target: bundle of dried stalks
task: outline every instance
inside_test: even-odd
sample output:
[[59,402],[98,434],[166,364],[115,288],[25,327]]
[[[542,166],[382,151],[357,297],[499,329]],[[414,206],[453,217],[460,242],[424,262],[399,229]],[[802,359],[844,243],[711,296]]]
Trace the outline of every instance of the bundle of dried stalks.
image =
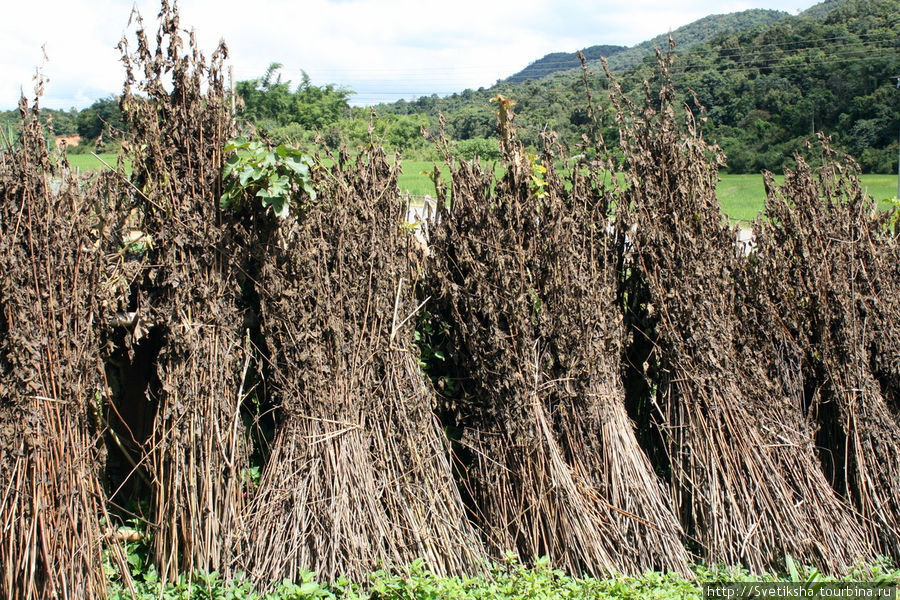
[[630,321],[656,344],[649,360],[659,408],[656,418],[670,463],[673,487],[685,526],[706,560],[731,564],[741,563],[756,571],[778,568],[787,554],[837,572],[870,551],[852,511],[830,487],[813,448],[814,428],[802,413],[802,391],[770,381],[770,364],[755,360],[760,354],[738,320],[740,300],[735,280],[745,267],[743,255],[735,246],[736,234],[725,222],[715,195],[720,153],[705,143],[689,110],[683,132],[676,122],[673,86],[667,75],[671,58],[660,58],[661,92],[655,101],[648,87],[646,105],[639,111],[616,89],[612,95],[619,111],[621,140],[626,160],[627,189],[620,192],[620,230],[629,232],[630,259],[624,274]]
[[104,512],[103,491],[98,474],[103,460],[97,441],[99,426],[96,418],[105,388],[94,319],[97,309],[100,257],[97,239],[100,208],[92,189],[80,190],[81,183],[59,169],[47,149],[37,109],[30,109],[23,98],[20,107],[24,120],[20,150],[0,152],[0,421],[0,597],[12,600],[105,597],[105,580],[101,554],[103,539],[100,520]]
[[281,423],[249,514],[245,555],[246,571],[262,584],[296,576],[301,569],[312,569],[331,581],[341,575],[363,582],[372,569],[385,564],[403,565],[422,557],[434,572],[456,574],[480,570],[483,552],[469,524],[453,478],[441,429],[433,414],[434,396],[419,368],[412,339],[419,306],[410,283],[409,253],[414,239],[405,223],[405,209],[397,198],[396,168],[390,166],[380,148],[363,153],[353,166],[344,155],[330,171],[318,170],[318,200],[296,197],[295,204],[306,203],[300,218],[277,223],[264,253],[259,283],[262,325],[270,355],[268,388],[277,396]]
[[[208,66],[191,37],[185,50],[177,12],[163,1],[155,50],[150,46],[141,21],[137,16],[137,49],[132,55],[124,39],[121,48],[128,75],[121,102],[131,136],[125,152],[133,152],[133,202],[145,248],[144,269],[123,294],[121,310],[134,310],[144,329],[153,329],[163,339],[158,356],[152,358],[158,383],[147,392],[157,407],[153,431],[144,450],[152,482],[153,557],[164,578],[199,569],[232,573],[244,498],[242,482],[248,454],[245,430],[240,415],[247,361],[238,279],[240,255],[232,244],[220,210],[222,151],[231,134],[222,70],[226,49],[220,45]],[[136,70],[144,79],[135,83]]]
[[615,241],[607,225],[613,197],[606,185],[613,171],[593,168],[584,177],[574,168],[568,185],[561,185],[553,169],[554,157],[548,152],[543,161],[548,167],[548,180],[558,183],[548,189],[543,238],[543,303],[548,316],[540,321],[542,335],[554,360],[554,378],[559,382],[549,402],[558,412],[556,431],[571,459],[578,455],[595,457],[587,465],[594,486],[613,510],[611,514],[615,529],[621,534],[628,546],[618,549],[618,561],[624,570],[656,569],[686,573],[688,557],[683,545],[683,533],[667,491],[637,440],[635,427],[626,409],[622,372],[624,325],[617,290],[617,261]]
[[464,481],[473,500],[475,516],[496,556],[512,550],[529,560],[545,555],[570,572],[595,574],[653,568],[686,572],[687,558],[678,521],[661,484],[635,438],[633,425],[626,412],[620,373],[622,334],[621,312],[616,305],[615,267],[609,262],[607,224],[608,199],[597,172],[587,180],[574,169],[568,187],[553,169],[552,143],[548,139],[540,162],[526,154],[511,132],[509,105],[500,97],[500,127],[508,170],[496,185],[477,163],[461,163],[452,170],[452,206],[432,232],[431,284],[439,317],[449,322],[452,371],[464,389],[458,424],[464,431],[461,442],[472,452]]
[[803,382],[809,394],[810,411],[822,426],[817,439],[832,484],[849,498],[865,519],[866,529],[881,553],[900,556],[900,454],[900,435],[897,408],[897,353],[900,312],[897,239],[886,227],[888,215],[877,211],[874,201],[863,192],[853,159],[834,155],[823,138],[824,165],[816,171],[798,157],[796,170],[787,171],[784,185],[778,187],[767,173],[768,198],[765,217],[756,224],[760,277],[773,314],[779,315],[779,324],[803,350],[793,355],[802,368]]

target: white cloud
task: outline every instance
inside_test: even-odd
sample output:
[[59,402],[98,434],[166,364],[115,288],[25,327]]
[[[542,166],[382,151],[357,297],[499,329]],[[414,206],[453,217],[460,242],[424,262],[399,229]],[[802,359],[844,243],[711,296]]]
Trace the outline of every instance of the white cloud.
[[[284,62],[283,76],[297,82],[304,68],[318,85],[331,82],[357,90],[357,101],[366,102],[435,93],[444,94],[470,87],[488,86],[549,52],[574,50],[596,44],[632,45],[710,14],[747,9],[751,2],[686,1],[677,5],[656,0],[633,0],[626,2],[523,0],[512,2],[461,0],[262,0],[253,1],[221,0],[213,4],[196,0],[180,1],[182,26],[194,26],[201,48],[210,53],[221,37],[228,43],[237,79],[248,79],[262,74],[270,62]],[[11,108],[16,104],[22,85],[30,96],[31,78],[41,59],[41,45],[46,44],[49,61],[43,69],[49,80],[43,105],[57,108],[84,107],[95,99],[119,92],[124,75],[115,46],[125,31],[132,4],[125,0],[95,0],[89,3],[53,0],[44,2],[16,3],[6,9],[0,29],[6,50],[0,58],[0,108]],[[158,2],[143,0],[137,3],[148,28],[155,31]],[[779,2],[760,0],[754,6],[776,8]],[[803,0],[798,8],[813,5],[811,0]]]

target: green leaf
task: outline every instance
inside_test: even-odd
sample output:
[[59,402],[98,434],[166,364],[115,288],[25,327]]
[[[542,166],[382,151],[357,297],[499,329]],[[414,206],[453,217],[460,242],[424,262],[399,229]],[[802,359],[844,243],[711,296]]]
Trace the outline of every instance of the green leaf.
[[293,182],[314,200],[315,192],[310,182],[310,172],[314,161],[298,149],[283,144],[271,150],[258,140],[248,141],[243,138],[238,138],[228,143],[226,147],[231,150],[243,149],[227,157],[223,166],[223,176],[225,180],[225,190],[220,199],[221,208],[235,208],[247,194],[259,198],[264,209],[271,207],[276,215],[283,218],[288,216]]
[[310,170],[308,164],[304,161],[305,157],[298,158],[291,156],[284,158],[283,164],[294,173],[301,178],[304,179],[308,178]]
[[789,555],[785,555],[785,562],[792,582],[798,583],[802,581],[801,580],[798,569],[793,558]]
[[254,140],[247,145],[247,149],[249,150],[251,155],[257,160],[261,159],[265,155],[267,151],[266,147],[260,142]]
[[273,151],[265,154],[262,158],[260,162],[260,166],[267,169],[272,168],[276,166],[278,162],[278,157],[277,153]]
[[264,207],[271,208],[276,216],[280,218],[286,218],[289,213],[289,207],[286,198],[276,195],[275,196],[269,195],[263,190],[256,195],[261,198],[261,200]]
[[318,583],[314,582],[308,582],[300,585],[299,587],[299,591],[301,595],[318,595],[322,591],[321,587]]
[[226,158],[224,167],[223,168],[223,177],[228,177],[241,163],[240,157],[236,154],[232,154]]
[[242,187],[247,187],[250,181],[259,179],[261,175],[260,171],[248,165],[244,165],[239,172],[239,182]]
[[225,145],[224,150],[226,152],[234,150],[246,148],[249,146],[249,141],[245,138],[239,137],[230,141]]
[[220,198],[219,202],[220,208],[224,209],[228,209],[232,208],[233,196],[233,191],[229,188],[224,192]]
[[282,144],[276,147],[275,151],[280,157],[284,158],[296,155],[298,151],[292,147]]
[[300,187],[309,195],[312,200],[316,200],[316,193],[312,186],[307,182],[303,182]]

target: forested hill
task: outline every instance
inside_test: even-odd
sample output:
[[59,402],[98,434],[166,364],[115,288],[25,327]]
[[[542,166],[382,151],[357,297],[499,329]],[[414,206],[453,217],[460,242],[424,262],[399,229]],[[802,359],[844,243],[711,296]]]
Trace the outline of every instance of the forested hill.
[[[680,44],[672,77],[685,103],[695,108],[692,90],[706,111],[705,135],[725,148],[731,172],[757,172],[762,168],[777,170],[796,152],[804,152],[808,141],[819,131],[834,136],[837,147],[852,154],[867,172],[896,172],[900,123],[900,94],[895,76],[900,75],[900,0],[846,0],[826,2],[799,16],[787,15],[775,22],[720,36],[682,52]],[[431,97],[379,107],[379,114],[427,115],[434,122],[439,111],[445,116],[449,136],[457,140],[494,137],[494,115],[489,99],[499,93],[516,100],[518,130],[526,142],[536,144],[540,131],[548,126],[573,147],[588,129],[585,93],[579,70],[521,83],[501,82],[488,89],[470,90],[444,98]],[[654,80],[655,60],[647,56],[642,62],[614,74],[625,91],[640,100],[644,79]],[[604,112],[604,124],[611,125],[613,116],[604,95],[608,83],[599,69],[592,69],[591,84]],[[606,140],[616,139],[610,126]]]
[[825,19],[831,11],[842,3],[842,0],[825,0],[807,9],[800,14],[803,16],[819,19]]
[[[678,52],[684,52],[694,47],[712,40],[722,35],[732,34],[758,27],[772,25],[789,18],[789,14],[783,11],[760,9],[752,9],[734,13],[711,15],[679,28],[671,32],[671,36],[677,41]],[[664,33],[622,52],[608,61],[611,70],[615,71],[627,69],[639,63],[648,55],[653,55],[656,48],[664,49],[668,47],[669,33]]]
[[[676,40],[679,54],[696,46],[711,41],[720,36],[737,33],[758,27],[773,25],[790,17],[788,13],[783,11],[762,9],[751,9],[727,14],[711,15],[679,28],[671,32],[672,37]],[[634,66],[650,55],[654,54],[656,48],[665,49],[668,45],[668,32],[636,45],[611,57],[608,61],[610,69],[614,71],[623,70]],[[822,20],[826,18],[829,12],[840,4],[842,0],[826,0],[803,11],[799,16]]]
[[[581,63],[576,52],[569,53],[563,52],[554,52],[546,55],[530,64],[524,69],[506,79],[507,82],[519,83],[529,79],[540,79],[561,71],[564,71],[579,67]],[[627,46],[601,45],[596,45],[581,50],[587,60],[597,60],[610,57],[622,51],[628,50]]]
[[[900,0],[845,0],[830,8],[823,20],[803,15],[766,28],[717,38],[713,43],[690,51],[676,65],[675,80],[688,102],[692,90],[708,112],[707,135],[719,142],[728,156],[730,170],[737,172],[756,172],[762,169],[779,169],[784,158],[805,150],[807,141],[820,131],[832,136],[839,147],[853,155],[867,172],[896,172],[900,123],[900,93],[896,78],[900,71]],[[631,73],[631,85],[651,72],[645,67]]]
[[[783,20],[790,15],[786,12],[774,10],[752,9],[734,13],[711,15],[674,30],[670,33],[678,42],[679,50],[683,51],[724,34],[734,33],[762,25],[770,25]],[[606,58],[611,70],[623,70],[640,63],[645,57],[654,53],[654,48],[667,48],[669,32],[629,48],[620,46],[598,45],[581,50],[589,63],[599,62],[600,58]],[[580,62],[576,53],[555,52],[531,63],[528,67],[506,79],[506,82],[519,83],[528,79],[541,79],[557,73],[580,68]]]

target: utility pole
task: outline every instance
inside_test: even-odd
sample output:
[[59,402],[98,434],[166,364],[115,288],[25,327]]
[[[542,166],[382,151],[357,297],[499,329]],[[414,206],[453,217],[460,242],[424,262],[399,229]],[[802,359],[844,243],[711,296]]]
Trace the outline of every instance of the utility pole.
[[[230,93],[231,109],[231,118],[234,119],[236,111],[235,82],[234,77],[234,66],[229,64]],[[898,77],[898,86],[900,86],[900,77]]]

